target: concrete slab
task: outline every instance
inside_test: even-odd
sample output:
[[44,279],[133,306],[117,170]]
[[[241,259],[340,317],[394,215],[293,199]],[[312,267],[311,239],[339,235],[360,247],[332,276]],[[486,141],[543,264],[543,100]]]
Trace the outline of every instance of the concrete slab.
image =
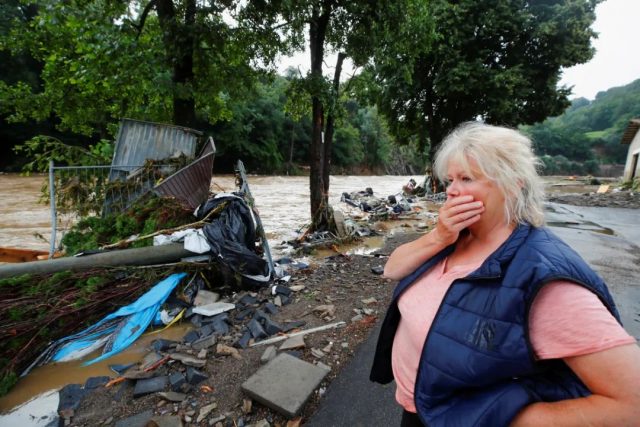
[[286,354],[282,353],[260,369],[242,384],[242,390],[252,398],[268,407],[281,413],[290,418],[296,417],[313,392],[328,373],[328,371],[319,367]]
[[193,313],[200,314],[204,316],[214,316],[225,312],[231,310],[235,309],[235,304],[220,302],[215,302],[217,303],[212,303],[201,306],[195,307],[192,309]]
[[148,410],[139,414],[126,418],[116,421],[115,427],[145,427],[150,419],[153,417],[153,410]]
[[285,340],[278,350],[282,351],[286,351],[300,348],[304,348],[306,346],[303,335],[296,335]]
[[134,398],[139,397],[144,395],[161,391],[165,388],[168,383],[168,376],[159,376],[154,378],[144,379],[137,380],[134,390],[133,394]]

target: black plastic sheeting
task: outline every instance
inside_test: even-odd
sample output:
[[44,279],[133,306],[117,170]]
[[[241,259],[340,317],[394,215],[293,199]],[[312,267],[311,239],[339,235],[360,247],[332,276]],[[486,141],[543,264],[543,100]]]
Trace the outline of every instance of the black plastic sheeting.
[[228,267],[233,271],[242,275],[244,284],[252,286],[266,286],[271,280],[268,263],[256,251],[256,232],[255,225],[251,210],[242,197],[237,195],[220,195],[210,199],[199,208],[197,213],[198,219],[203,219],[212,210],[226,202],[226,206],[203,227],[203,232],[211,248],[211,251],[221,263]]

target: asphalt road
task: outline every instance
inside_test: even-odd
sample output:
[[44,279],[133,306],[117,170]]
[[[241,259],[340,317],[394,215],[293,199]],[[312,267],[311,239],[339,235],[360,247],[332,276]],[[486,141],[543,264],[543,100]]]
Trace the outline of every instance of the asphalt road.
[[[573,247],[607,282],[620,312],[624,326],[629,333],[640,340],[640,246],[640,210],[628,209],[583,207],[555,204],[549,204],[547,208],[547,220],[552,230]],[[368,377],[379,329],[379,325],[372,332],[337,379],[330,385],[323,400],[315,414],[305,425],[311,427],[330,427],[399,426],[401,411],[394,398],[395,387],[394,383],[384,386],[369,382]]]

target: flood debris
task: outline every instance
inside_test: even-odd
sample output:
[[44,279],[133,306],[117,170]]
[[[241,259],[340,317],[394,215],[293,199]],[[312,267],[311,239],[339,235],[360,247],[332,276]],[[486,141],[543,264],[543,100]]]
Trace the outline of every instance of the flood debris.
[[84,363],[85,366],[107,358],[122,351],[137,339],[146,329],[172,291],[186,275],[186,273],[179,273],[170,276],[156,285],[132,304],[128,305],[109,315],[97,323],[78,333],[61,339],[52,344],[22,373],[24,377],[32,368],[52,361],[56,362],[76,360],[102,347],[103,351],[102,355]]
[[[297,411],[299,416],[309,399],[317,400],[327,388],[321,384],[357,348],[357,341],[351,341],[374,323],[369,319],[377,313],[376,306],[382,303],[379,294],[375,293],[377,304],[366,299],[372,297],[373,283],[382,285],[384,281],[369,271],[379,261],[374,257],[334,257],[323,266],[309,265],[290,258],[282,260],[290,275],[287,281],[277,279],[268,286],[243,289],[216,281],[203,270],[192,270],[173,291],[158,312],[166,315],[157,315],[158,328],[179,318],[183,326],[190,325],[181,338],[156,337],[149,342],[147,356],[133,367],[129,367],[122,376],[110,380],[107,387],[97,387],[83,396],[79,407],[68,420],[71,425],[81,423],[98,425],[110,417],[118,423],[129,420],[132,414],[145,422],[160,417],[170,417],[182,423],[193,423],[200,419],[201,426],[227,422],[231,425],[256,425],[263,420],[270,420],[268,425],[287,424],[277,417],[289,417]],[[294,358],[323,372],[324,377],[315,385],[306,384],[310,394],[299,394],[302,403],[287,410],[276,409],[245,391],[246,400],[253,403],[249,412],[245,409],[252,403],[230,403],[219,399],[233,399],[246,381],[282,354]],[[196,299],[201,307],[217,303],[231,304],[234,308],[210,317],[196,312]],[[339,273],[345,278],[327,289],[323,276],[314,277],[319,268],[330,274]],[[334,306],[322,317],[313,314],[313,307]],[[96,412],[97,404],[113,407],[100,419]],[[351,306],[345,313],[341,299],[350,294]],[[361,320],[350,322],[354,309],[360,310]],[[298,380],[293,378],[283,382],[285,388],[291,388]],[[291,337],[299,342],[288,348],[282,344]],[[145,371],[159,361],[165,361],[153,369]],[[276,301],[287,301],[286,305],[277,306]],[[357,270],[351,267],[357,261]],[[264,348],[271,348],[265,355]]]
[[[88,363],[93,363],[125,349],[151,325],[169,325],[183,317],[198,319],[214,332],[228,333],[228,326],[216,316],[234,306],[225,302],[213,302],[204,288],[197,305],[192,304],[197,291],[205,287],[213,294],[220,289],[237,290],[267,286],[277,278],[269,258],[265,260],[264,255],[269,250],[263,228],[257,226],[259,215],[245,200],[246,194],[237,190],[233,193],[213,194],[199,207],[189,221],[189,225],[197,224],[200,228],[181,236],[190,249],[189,236],[197,236],[199,248],[204,248],[201,239],[206,241],[205,257],[190,263],[181,262],[183,258],[202,251],[185,249],[184,243],[105,251],[80,249],[93,254],[51,260],[0,266],[0,284],[8,297],[0,305],[1,346],[3,357],[0,363],[2,393],[6,393],[17,380],[17,371],[25,375],[34,367],[52,361],[73,360],[101,347],[105,353]],[[157,218],[176,218],[171,200],[148,194],[128,211],[120,212],[118,217],[93,217],[80,221],[79,228],[67,235],[82,243],[75,248],[87,248],[99,244],[101,234],[111,228],[101,229],[102,224],[120,223],[127,230],[162,224]],[[182,298],[183,306],[161,307],[173,289],[164,289],[163,297],[155,300],[156,288],[148,290],[154,277],[174,281],[174,287],[187,274],[191,277],[208,276],[208,285],[200,284],[190,296]],[[117,248],[149,244],[152,237],[162,235],[161,231],[148,234],[141,233],[115,242]],[[67,321],[77,315],[89,322],[98,322],[81,332],[77,331],[77,323]],[[216,343],[205,335],[194,339],[202,350]],[[117,301],[120,308],[110,314],[114,306],[103,304]],[[49,298],[45,305],[37,296]],[[248,184],[245,176],[243,187],[248,192]],[[188,317],[185,309],[193,306]],[[63,281],[70,282],[61,287]]]
[[[337,250],[337,245],[356,241],[362,238],[379,235],[375,227],[375,222],[391,220],[417,220],[429,222],[434,222],[437,216],[432,210],[424,209],[420,204],[427,202],[434,204],[442,204],[446,199],[446,193],[434,193],[430,190],[424,190],[429,182],[426,178],[422,185],[416,185],[416,181],[412,179],[403,187],[402,191],[384,197],[376,194],[371,187],[351,192],[343,192],[340,199],[341,207],[332,209],[332,219],[334,227],[329,230],[320,230],[312,233],[304,232],[299,238],[283,242],[290,246],[294,252],[309,254],[317,249],[322,248]],[[279,267],[276,261],[276,269]]]
[[297,416],[303,406],[328,373],[328,371],[313,364],[304,361],[285,353],[281,353],[268,363],[242,384],[242,390],[248,395],[262,404],[279,412],[290,418]]

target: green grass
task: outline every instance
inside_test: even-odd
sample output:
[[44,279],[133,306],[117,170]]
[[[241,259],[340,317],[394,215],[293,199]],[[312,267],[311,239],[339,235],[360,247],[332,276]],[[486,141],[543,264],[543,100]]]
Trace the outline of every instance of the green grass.
[[585,132],[585,136],[590,139],[597,139],[604,138],[608,131],[609,130],[603,130],[601,131],[597,131]]

